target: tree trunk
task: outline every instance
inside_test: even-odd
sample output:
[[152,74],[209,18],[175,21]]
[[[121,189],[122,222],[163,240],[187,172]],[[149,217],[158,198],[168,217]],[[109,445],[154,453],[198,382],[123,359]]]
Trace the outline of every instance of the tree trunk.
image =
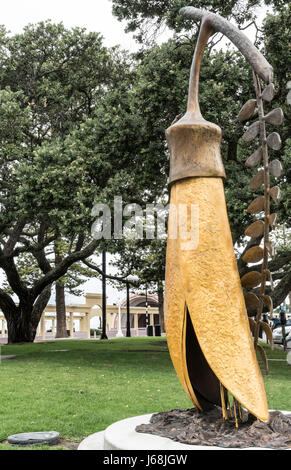
[[[66,323],[66,317],[65,294],[65,290],[64,285],[61,279],[55,282],[56,300],[56,320],[57,318],[56,338],[64,338],[68,337]],[[61,263],[62,259],[61,249],[60,248],[61,238],[58,238],[55,242],[55,262],[56,266]]]
[[2,310],[7,321],[8,337],[8,344],[19,343],[33,342],[35,338],[38,325],[43,311],[49,300],[51,292],[51,286],[47,286],[35,301],[30,296],[20,300],[19,305],[16,305],[12,302],[6,306],[2,304]]
[[8,344],[19,343],[33,342],[35,338],[38,322],[36,318],[33,314],[34,307],[33,302],[27,300],[24,302],[20,300],[19,306],[17,306],[12,310],[7,311],[3,310],[3,312],[7,322],[8,336]]
[[159,311],[159,316],[161,328],[161,332],[164,333],[165,331],[164,312],[164,290],[163,283],[162,281],[158,281],[158,293]]
[[35,338],[37,326],[33,325],[31,322],[24,320],[23,322],[23,318],[21,315],[14,318],[10,317],[7,321],[8,335],[8,344],[22,343],[33,342]]
[[56,320],[57,318],[56,338],[64,338],[68,337],[66,323],[66,317],[65,294],[65,289],[63,284],[58,282],[57,281],[55,285],[56,295]]

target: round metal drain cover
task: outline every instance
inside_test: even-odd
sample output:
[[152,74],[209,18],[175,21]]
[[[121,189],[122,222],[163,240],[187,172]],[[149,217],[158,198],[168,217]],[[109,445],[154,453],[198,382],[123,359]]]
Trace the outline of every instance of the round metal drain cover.
[[54,431],[50,431],[48,432],[30,432],[12,435],[8,437],[8,443],[14,445],[20,445],[27,446],[39,444],[48,445],[53,445],[58,443],[60,439],[59,433]]

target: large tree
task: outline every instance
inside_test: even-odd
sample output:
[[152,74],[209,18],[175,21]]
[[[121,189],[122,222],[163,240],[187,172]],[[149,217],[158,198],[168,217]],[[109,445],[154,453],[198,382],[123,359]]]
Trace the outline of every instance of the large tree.
[[[33,341],[41,314],[49,299],[52,284],[64,275],[73,264],[92,255],[100,242],[90,237],[90,230],[93,219],[91,212],[94,202],[106,197],[110,189],[116,188],[109,180],[126,184],[127,176],[131,177],[131,164],[125,154],[118,165],[114,165],[112,155],[116,156],[109,141],[104,121],[108,120],[107,108],[110,108],[110,119],[118,120],[118,110],[110,100],[103,102],[104,97],[111,91],[116,93],[118,83],[124,83],[131,73],[130,62],[118,51],[105,49],[99,34],[86,32],[80,29],[66,30],[62,24],[56,25],[47,22],[28,26],[22,34],[10,37],[1,29],[0,83],[1,87],[0,114],[1,201],[0,220],[0,267],[17,299],[1,289],[0,294],[0,306],[7,320],[9,342]],[[28,284],[18,268],[17,258],[24,253],[28,253],[36,260],[41,275]],[[51,255],[53,242],[60,238],[66,239],[70,248],[60,262],[55,263]],[[109,151],[105,154],[104,145]]]

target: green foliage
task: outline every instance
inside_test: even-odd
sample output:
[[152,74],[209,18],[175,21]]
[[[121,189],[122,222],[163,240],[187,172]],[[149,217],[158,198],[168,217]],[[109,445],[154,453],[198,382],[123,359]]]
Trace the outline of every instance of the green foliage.
[[219,0],[161,0],[157,1],[153,0],[140,0],[133,2],[130,0],[112,0],[113,7],[112,10],[119,20],[123,20],[127,21],[127,31],[137,32],[136,37],[140,42],[144,41],[148,38],[150,39],[153,33],[165,25],[177,32],[193,29],[193,21],[187,20],[179,15],[180,8],[187,6],[191,6],[204,9],[221,15],[229,19],[233,18],[238,24],[242,24],[253,19],[256,13],[255,8],[261,5],[259,0],[246,0],[242,1],[234,0],[228,0],[223,2]]
[[[98,33],[89,33],[79,28],[68,30],[61,24],[55,25],[48,21],[26,27],[24,33],[10,37],[1,28],[0,41],[0,118],[0,152],[2,181],[0,188],[0,267],[4,270],[7,280],[4,287],[16,293],[21,300],[18,308],[4,290],[0,290],[0,306],[9,318],[9,324],[20,322],[23,315],[22,308],[26,308],[27,324],[37,324],[41,311],[49,297],[48,287],[55,281],[65,275],[72,264],[92,255],[98,245],[97,241],[90,239],[90,231],[93,220],[91,213],[94,203],[115,194],[117,181],[122,186],[129,178],[133,189],[131,153],[125,152],[127,140],[123,144],[117,166],[113,164],[113,157],[117,158],[118,134],[106,134],[107,124],[113,118],[112,124],[115,130],[118,122],[123,123],[119,107],[119,100],[134,74],[130,57],[116,49],[106,49],[102,44],[102,39]],[[51,245],[55,238],[63,238],[67,243],[68,251],[59,264],[54,264]],[[68,273],[72,287],[76,288],[83,275],[88,273],[79,266],[79,274]],[[138,131],[138,126],[131,126],[132,117],[128,111],[126,125],[135,135],[129,137],[133,143]],[[105,97],[111,93],[113,98],[106,104]]]
[[[278,215],[280,225],[286,221],[288,227],[291,223],[290,214],[290,207],[291,195],[290,191],[291,175],[291,141],[290,137],[291,121],[291,106],[287,104],[287,84],[290,79],[290,73],[291,53],[289,44],[291,31],[291,9],[290,5],[281,5],[279,9],[280,13],[275,15],[268,15],[264,23],[264,29],[266,37],[265,46],[266,56],[274,68],[275,78],[275,96],[271,106],[266,108],[266,112],[276,107],[281,107],[284,113],[284,121],[279,131],[283,144],[280,158],[282,162],[283,172],[279,182],[282,195]],[[278,152],[272,152],[271,156],[278,159]],[[270,131],[272,126],[269,125],[268,130]],[[272,183],[276,183],[273,179]],[[276,184],[279,184],[277,179]]]
[[[248,123],[242,123],[237,119],[237,115],[243,104],[255,95],[251,68],[246,63],[240,53],[232,50],[219,51],[211,46],[204,55],[200,75],[199,100],[202,113],[204,118],[219,125],[223,129],[222,146],[222,157],[226,172],[225,190],[228,212],[233,240],[237,246],[245,244],[244,230],[253,221],[253,217],[245,211],[255,194],[247,188],[255,170],[244,167],[247,157],[260,145],[257,139],[248,145],[240,139]],[[144,156],[150,164],[160,165],[159,178],[164,179],[164,194],[167,198],[166,181],[169,170],[168,154],[164,136],[165,129],[169,126],[176,116],[185,112],[190,68],[196,39],[188,39],[182,36],[159,46],[155,45],[141,55],[141,64],[137,71],[136,85],[133,90],[136,105],[143,113],[145,136],[151,136],[144,144]],[[284,53],[290,34],[290,8],[281,6],[279,15],[267,16],[262,37],[267,58],[274,65],[276,94],[273,102],[266,106],[266,113],[279,105],[284,109],[285,120],[279,131],[282,137],[282,152],[270,152],[271,158],[281,158],[284,170],[280,180],[271,180],[272,185],[279,183],[282,193],[282,201],[278,209],[272,201],[272,211],[278,212],[279,221],[290,226],[289,211],[290,192],[289,188],[290,148],[287,138],[290,133],[290,108],[286,104],[288,68],[288,53]],[[128,20],[128,29],[139,32],[141,39],[146,32],[150,21],[166,22],[178,32],[180,27],[169,20],[169,13],[175,15],[179,8],[187,4],[197,7],[203,6],[209,9],[234,18],[239,22],[234,10],[226,10],[233,7],[229,2],[211,4],[212,8],[204,2],[177,2],[173,1],[157,2],[123,2],[113,0],[113,11],[121,19]],[[160,250],[155,241],[128,242],[126,247],[122,247],[122,254],[117,264],[121,271],[126,265],[143,279],[157,279],[164,271],[164,264],[155,263],[160,257]],[[250,19],[255,13],[256,2],[244,3],[239,7],[249,9],[249,16],[245,15],[244,20]],[[271,132],[271,126],[267,124],[267,131]],[[254,116],[249,123],[256,120],[258,116]],[[183,27],[188,28],[184,19]],[[279,7],[278,1],[275,6]]]
[[9,173],[13,173],[15,183],[10,189],[10,198],[14,196],[14,204],[13,209],[38,220],[45,216],[53,226],[63,227],[66,233],[74,227],[74,232],[83,231],[94,198],[93,189],[89,188],[90,178],[87,173],[83,173],[84,159],[82,146],[78,145],[78,138],[84,141],[79,129],[81,124],[99,107],[101,99],[105,93],[127,74],[128,62],[123,64],[121,54],[116,50],[110,51],[103,47],[102,39],[98,33],[87,33],[79,27],[69,31],[61,24],[55,25],[48,22],[43,22],[36,25],[29,25],[23,34],[3,39],[2,46],[6,52],[0,57],[1,71],[1,87],[9,86],[12,91],[1,90],[1,120],[0,135],[3,158],[10,160],[14,157],[18,164],[9,167]]
[[112,85],[113,58],[103,45],[101,36],[97,33],[87,33],[85,29],[77,28],[70,30],[66,29],[62,24],[53,24],[49,21],[26,26],[23,34],[12,36],[6,44],[9,55],[5,63],[5,73],[3,73],[2,86],[9,85],[13,91],[22,89],[32,109],[35,120],[35,132],[39,138],[44,138],[53,128],[53,132],[63,134],[70,129],[73,122],[79,121],[84,113],[90,113],[92,107],[104,93],[104,87]]
[[[124,272],[125,269],[138,277],[139,281],[139,287],[147,285],[151,290],[156,291],[158,282],[164,282],[165,274],[166,240],[159,239],[155,239],[151,240],[123,240],[123,243],[119,243],[119,248],[115,260],[112,264],[119,269],[120,272]],[[123,287],[119,283],[112,281],[112,284],[117,288]]]

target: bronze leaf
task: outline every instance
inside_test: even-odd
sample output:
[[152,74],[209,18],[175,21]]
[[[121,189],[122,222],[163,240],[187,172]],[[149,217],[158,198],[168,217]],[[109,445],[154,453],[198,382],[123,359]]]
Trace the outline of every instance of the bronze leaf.
[[284,116],[283,112],[281,108],[276,108],[268,113],[265,117],[264,115],[264,119],[267,123],[275,125],[281,125],[283,121],[284,117]]
[[281,147],[282,142],[279,134],[275,132],[273,132],[267,136],[267,144],[271,149],[275,150],[279,150]]
[[248,167],[254,167],[258,165],[261,162],[263,154],[262,149],[262,147],[260,147],[246,160],[245,165]]
[[241,283],[243,287],[248,288],[252,288],[257,286],[260,284],[262,276],[261,273],[260,273],[256,271],[252,271],[247,273],[241,278]]
[[238,115],[238,119],[242,121],[246,120],[253,116],[256,106],[257,102],[256,99],[250,99],[244,104],[240,111]]
[[252,247],[246,251],[242,258],[245,263],[254,263],[258,262],[263,258],[264,250],[259,246],[254,246]]
[[248,292],[244,294],[244,296],[245,302],[248,314],[248,315],[253,316],[254,316],[257,314],[257,310],[259,306],[260,302],[258,297],[253,293],[252,292]]
[[264,222],[260,220],[257,221],[253,222],[245,231],[245,235],[254,238],[256,238],[264,234]]
[[260,123],[261,122],[257,121],[250,125],[243,135],[242,138],[245,142],[249,142],[255,138],[258,134],[260,129]]
[[257,344],[257,348],[261,356],[264,363],[265,368],[266,372],[267,375],[269,371],[268,363],[267,359],[266,354],[263,348],[260,344]]
[[274,346],[273,339],[272,331],[269,325],[265,322],[260,320],[259,323],[260,326],[264,331],[269,341],[271,348],[272,350]]
[[252,190],[256,190],[260,188],[264,181],[264,171],[265,170],[261,169],[254,176],[251,181],[249,185],[249,188]]
[[272,101],[272,100],[274,96],[274,84],[272,83],[270,83],[263,91],[261,96],[263,100],[268,102]]
[[273,303],[272,298],[268,295],[262,295],[262,296],[264,303],[268,309],[268,310],[272,316],[273,312]]
[[276,160],[271,161],[269,165],[269,170],[271,174],[275,177],[280,177],[282,172],[282,167],[281,163],[278,159],[274,159]]
[[254,337],[255,334],[256,326],[256,321],[249,317],[248,319],[249,321],[250,329]]
[[269,193],[274,202],[277,203],[280,201],[280,190],[279,186],[275,186],[270,189]]
[[276,224],[277,214],[275,213],[273,213],[269,215],[268,218],[269,225],[272,227]]
[[264,196],[259,196],[251,202],[247,209],[247,212],[251,214],[256,214],[264,210],[265,200]]

